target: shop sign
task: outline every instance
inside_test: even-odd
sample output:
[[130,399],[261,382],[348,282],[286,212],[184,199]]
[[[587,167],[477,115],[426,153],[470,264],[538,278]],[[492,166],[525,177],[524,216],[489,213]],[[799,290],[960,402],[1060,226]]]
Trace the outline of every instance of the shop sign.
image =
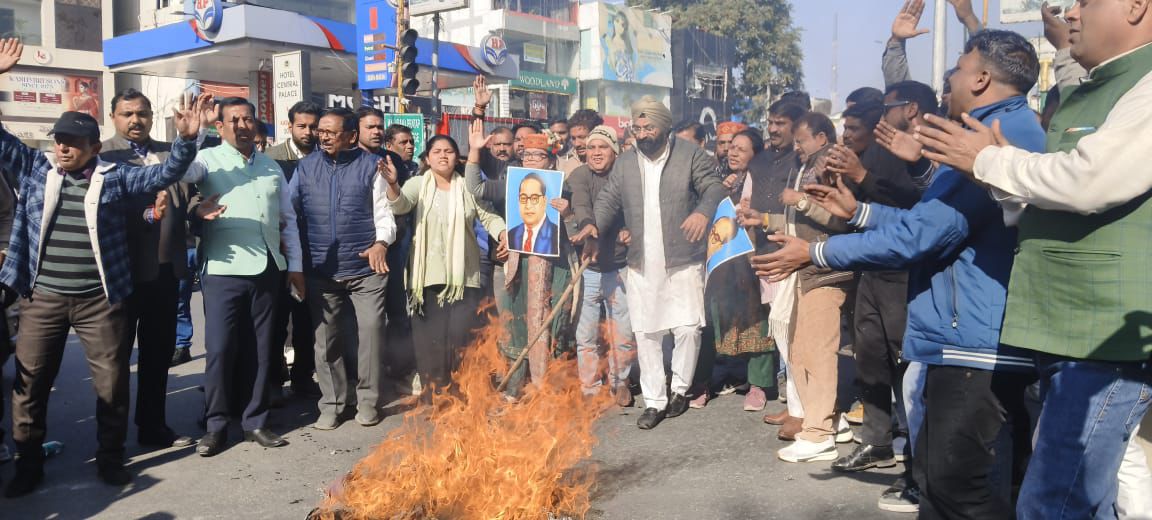
[[540,44],[525,42],[523,45],[523,54],[522,58],[524,62],[540,64],[546,64],[547,46]]
[[488,34],[482,41],[481,45],[484,62],[493,67],[498,67],[504,64],[508,56],[507,44],[503,38],[494,34]]
[[276,135],[281,136],[289,135],[290,122],[288,116],[288,112],[292,105],[309,97],[311,91],[309,53],[300,51],[279,54],[273,55],[273,92]]
[[520,71],[518,79],[509,81],[509,87],[515,89],[569,95],[576,95],[577,91],[577,81],[572,78],[555,76],[527,71]]
[[102,110],[104,103],[100,90],[102,85],[101,78],[97,76],[30,72],[21,69],[17,69],[0,76],[0,112],[7,117],[41,118],[47,120],[54,120],[66,111],[76,111],[89,114],[99,122],[103,123]]
[[[191,12],[194,24],[198,34],[205,40],[211,40],[215,38],[221,29],[224,9],[222,0],[191,0],[191,11],[184,12]],[[185,3],[186,10],[189,3]]]

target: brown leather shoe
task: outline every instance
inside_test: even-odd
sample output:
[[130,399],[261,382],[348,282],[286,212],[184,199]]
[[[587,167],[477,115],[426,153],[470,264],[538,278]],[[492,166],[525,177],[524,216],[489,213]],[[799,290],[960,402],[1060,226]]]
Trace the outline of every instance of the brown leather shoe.
[[787,419],[791,418],[786,408],[784,410],[778,413],[774,414],[770,414],[764,415],[763,420],[766,424],[775,425],[780,425],[784,424]]
[[777,436],[779,440],[789,441],[793,441],[796,439],[796,435],[802,431],[803,427],[803,422],[802,418],[790,417],[784,421],[780,428]]

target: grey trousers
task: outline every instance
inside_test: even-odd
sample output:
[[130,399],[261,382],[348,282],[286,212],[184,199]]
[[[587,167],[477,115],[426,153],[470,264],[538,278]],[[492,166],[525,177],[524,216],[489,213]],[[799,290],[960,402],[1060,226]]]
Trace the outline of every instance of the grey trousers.
[[317,378],[322,396],[317,404],[321,415],[339,415],[346,407],[355,406],[360,412],[371,413],[378,408],[381,390],[382,360],[386,334],[386,299],[387,275],[370,274],[362,277],[343,280],[308,277],[306,297],[315,329],[315,361]]

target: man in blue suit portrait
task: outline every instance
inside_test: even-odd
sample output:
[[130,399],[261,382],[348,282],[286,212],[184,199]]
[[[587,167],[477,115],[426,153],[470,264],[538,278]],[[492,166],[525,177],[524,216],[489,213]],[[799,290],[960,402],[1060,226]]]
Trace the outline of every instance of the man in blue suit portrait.
[[551,221],[547,214],[548,202],[544,180],[537,173],[530,173],[522,179],[519,188],[519,203],[520,213],[523,223],[512,228],[508,235],[510,247],[515,250],[543,255],[556,256],[558,252],[557,238],[559,231],[557,224]]

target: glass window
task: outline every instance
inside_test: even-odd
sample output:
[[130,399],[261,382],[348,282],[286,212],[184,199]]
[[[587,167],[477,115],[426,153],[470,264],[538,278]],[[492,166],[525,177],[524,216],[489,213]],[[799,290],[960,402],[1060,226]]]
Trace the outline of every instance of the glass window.
[[101,4],[100,0],[55,0],[56,48],[98,52],[102,51],[102,35]]
[[493,9],[506,9],[520,13],[529,14],[566,22],[571,20],[571,11],[573,7],[571,0],[493,0]]
[[0,7],[0,37],[19,37],[27,45],[42,45],[41,6],[42,0],[6,0]]

